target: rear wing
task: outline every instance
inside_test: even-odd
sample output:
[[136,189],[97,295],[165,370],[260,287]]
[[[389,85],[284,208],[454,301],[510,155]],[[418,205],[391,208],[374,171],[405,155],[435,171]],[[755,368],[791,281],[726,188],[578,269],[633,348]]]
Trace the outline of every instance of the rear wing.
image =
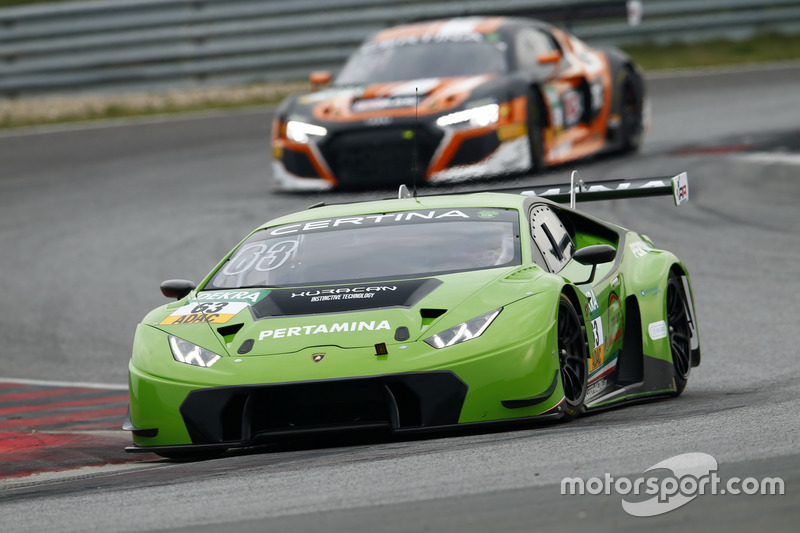
[[671,195],[676,206],[689,200],[688,177],[686,172],[670,177],[639,178],[626,180],[605,180],[586,183],[581,180],[576,181],[577,171],[573,171],[570,184],[556,185],[549,185],[521,191],[522,195],[546,198],[556,202],[563,203],[569,202],[574,209],[576,201],[595,201],[654,196],[662,196]]

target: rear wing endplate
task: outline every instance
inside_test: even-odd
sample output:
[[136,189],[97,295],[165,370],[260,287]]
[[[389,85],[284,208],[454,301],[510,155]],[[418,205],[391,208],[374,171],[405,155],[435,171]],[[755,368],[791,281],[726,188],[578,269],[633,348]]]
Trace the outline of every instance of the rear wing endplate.
[[579,179],[576,184],[577,173],[575,170],[572,174],[572,183],[560,185],[550,185],[522,191],[522,195],[546,198],[556,202],[563,203],[569,202],[573,209],[576,201],[595,201],[642,197],[671,195],[676,206],[689,200],[688,177],[686,172],[670,177],[639,178],[624,180],[605,180],[586,183]]

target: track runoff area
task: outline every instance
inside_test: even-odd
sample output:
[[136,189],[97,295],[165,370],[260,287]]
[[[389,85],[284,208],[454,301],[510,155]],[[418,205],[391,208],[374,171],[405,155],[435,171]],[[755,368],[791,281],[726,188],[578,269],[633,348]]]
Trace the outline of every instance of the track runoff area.
[[121,429],[127,411],[128,395],[126,386],[83,383],[19,380],[0,378],[0,479],[21,478],[40,473],[64,471],[84,467],[126,463],[154,458],[154,456],[141,457],[125,453],[123,447],[129,443],[130,435]]

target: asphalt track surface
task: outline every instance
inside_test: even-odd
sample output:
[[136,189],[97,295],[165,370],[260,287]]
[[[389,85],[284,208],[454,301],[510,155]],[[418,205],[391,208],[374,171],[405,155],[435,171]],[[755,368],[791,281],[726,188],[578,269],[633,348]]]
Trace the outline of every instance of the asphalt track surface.
[[[634,156],[601,158],[504,185],[564,182],[574,167],[588,180],[690,173],[690,204],[676,209],[667,197],[586,204],[584,210],[649,235],[657,245],[675,251],[690,268],[696,293],[703,357],[682,397],[604,412],[571,423],[392,442],[360,441],[236,454],[209,462],[177,463],[146,456],[139,462],[0,479],[0,531],[457,531],[618,530],[795,531],[800,518],[800,393],[796,335],[800,237],[800,65],[662,76],[649,79],[654,124],[642,151]],[[200,279],[239,238],[265,220],[323,200],[365,199],[392,193],[277,195],[269,190],[268,109],[218,115],[0,135],[0,377],[124,385],[134,326],[149,309],[164,302],[157,285],[165,278]],[[722,479],[780,477],[786,482],[784,496],[702,495],[675,511],[646,519],[623,512],[620,495],[560,495],[563,477],[638,476],[660,461],[692,451],[714,456]],[[85,432],[102,443],[112,432]],[[111,443],[126,441],[115,432]]]

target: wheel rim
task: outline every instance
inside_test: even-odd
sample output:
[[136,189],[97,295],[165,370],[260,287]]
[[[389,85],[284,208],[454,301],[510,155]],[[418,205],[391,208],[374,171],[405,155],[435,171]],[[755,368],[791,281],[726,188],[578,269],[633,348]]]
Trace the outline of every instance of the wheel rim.
[[586,365],[584,348],[580,326],[574,313],[567,303],[562,302],[559,307],[558,324],[558,339],[559,361],[565,398],[568,403],[573,405],[582,401],[585,392],[586,376]]
[[689,374],[691,361],[690,356],[691,351],[690,342],[691,337],[687,307],[680,288],[675,280],[671,280],[667,292],[667,315],[670,343],[674,367],[678,376],[685,379]]

